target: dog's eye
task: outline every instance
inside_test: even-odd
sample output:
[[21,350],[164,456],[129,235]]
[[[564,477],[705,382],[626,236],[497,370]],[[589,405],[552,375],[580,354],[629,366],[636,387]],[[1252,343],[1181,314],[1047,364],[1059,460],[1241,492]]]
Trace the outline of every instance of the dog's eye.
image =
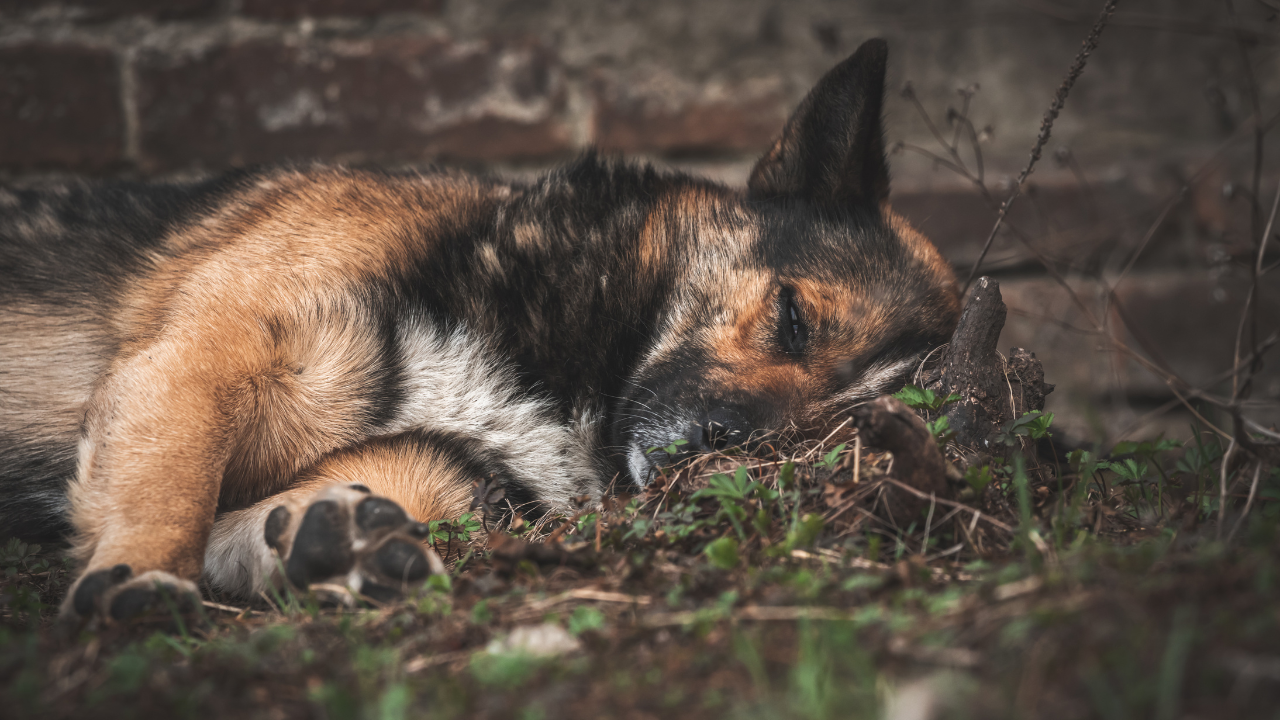
[[794,291],[790,289],[784,289],[779,297],[779,334],[782,347],[788,354],[800,354],[803,350],[808,338],[808,329],[799,306],[796,302]]

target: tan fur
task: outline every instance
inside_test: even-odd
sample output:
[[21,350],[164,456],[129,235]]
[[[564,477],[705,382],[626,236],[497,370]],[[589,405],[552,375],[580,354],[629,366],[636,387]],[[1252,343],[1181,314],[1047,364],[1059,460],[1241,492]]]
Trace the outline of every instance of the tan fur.
[[331,483],[358,483],[367,486],[373,493],[393,500],[419,521],[457,517],[467,511],[472,498],[472,483],[487,479],[473,476],[442,452],[399,437],[374,439],[352,448],[348,448],[327,456],[314,468],[303,473],[299,478],[304,482]]
[[309,505],[319,496],[340,498],[355,503],[366,496],[345,486],[354,483],[364,485],[374,494],[394,501],[418,521],[454,518],[466,512],[470,504],[472,483],[485,479],[471,476],[445,454],[402,437],[372,439],[358,446],[341,450],[327,456],[313,467],[302,472],[291,487],[246,509],[222,514],[214,525],[204,557],[204,575],[212,586],[239,596],[253,596],[280,582],[277,556],[267,547],[263,531],[267,516],[276,508],[283,506],[290,510],[289,531],[283,534],[282,556],[288,556],[290,542]]
[[26,435],[44,440],[61,435],[67,448],[73,448],[76,441],[76,429],[93,387],[93,380],[106,368],[111,344],[109,334],[89,311],[68,308],[19,307],[0,308],[0,353],[6,360],[0,374],[0,428],[33,427]]
[[[388,178],[337,169],[283,173],[250,189],[204,223],[177,231],[166,243],[171,252],[125,294],[117,330],[125,345],[87,406],[78,477],[70,489],[76,553],[87,561],[86,571],[127,561],[137,572],[160,567],[188,580],[198,577],[206,541],[218,503],[247,504],[281,488],[299,470],[334,450],[362,440],[358,422],[369,403],[359,378],[374,330],[350,295],[363,281],[392,271],[397,264],[422,255],[482,197],[479,185],[456,178]],[[275,342],[262,326],[276,327]]]

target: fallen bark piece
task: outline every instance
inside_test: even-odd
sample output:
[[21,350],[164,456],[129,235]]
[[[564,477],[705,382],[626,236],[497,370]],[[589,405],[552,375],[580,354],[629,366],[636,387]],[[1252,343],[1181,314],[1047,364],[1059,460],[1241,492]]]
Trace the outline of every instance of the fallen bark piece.
[[[889,451],[893,454],[892,477],[926,496],[944,497],[950,495],[946,479],[946,461],[937,443],[921,418],[905,404],[891,396],[882,396],[853,410],[853,423],[863,440],[863,444]],[[894,492],[890,510],[897,520],[906,523],[929,504],[923,497],[903,492]]]

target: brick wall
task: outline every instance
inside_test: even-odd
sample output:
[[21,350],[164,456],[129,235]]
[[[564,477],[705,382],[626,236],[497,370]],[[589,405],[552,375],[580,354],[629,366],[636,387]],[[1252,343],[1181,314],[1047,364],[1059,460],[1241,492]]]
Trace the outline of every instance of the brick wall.
[[[891,42],[887,139],[905,145],[893,157],[896,205],[933,237],[957,266],[968,268],[995,215],[992,203],[1024,163],[1042,114],[1102,0],[874,0],[834,3],[818,0],[482,0],[0,0],[0,180],[29,184],[71,174],[143,177],[190,176],[234,166],[294,159],[402,166],[436,161],[525,173],[594,145],[741,182],[752,161],[817,77],[869,36],[884,36]],[[1248,202],[1253,152],[1247,128],[1253,111],[1241,47],[1246,51],[1266,117],[1280,109],[1280,24],[1262,3],[1237,3],[1239,16],[1205,0],[1130,0],[1110,27],[1057,124],[1032,188],[1011,217],[1011,226],[1037,248],[1030,253],[1011,231],[999,237],[988,265],[1004,284],[1013,312],[1004,344],[1022,343],[1042,354],[1061,389],[1052,402],[1078,419],[1094,408],[1111,431],[1171,397],[1166,385],[1110,351],[1096,334],[1078,332],[1089,320],[1033,256],[1047,255],[1108,330],[1132,345],[1145,347],[1194,382],[1206,381],[1228,366],[1252,242]],[[966,101],[956,90],[977,85],[968,113],[978,131],[988,200],[967,179],[945,168],[955,158],[938,143],[957,137],[946,118]],[[1118,289],[1125,313],[1150,337],[1128,338],[1103,293],[1144,240],[1148,247]],[[1268,275],[1261,298],[1265,327],[1280,326],[1280,286]],[[1276,178],[1274,151],[1264,159],[1263,195],[1269,198]],[[1256,397],[1280,400],[1280,374],[1270,373]],[[975,175],[978,161],[963,141],[956,153]],[[1152,231],[1168,199],[1182,197]]]

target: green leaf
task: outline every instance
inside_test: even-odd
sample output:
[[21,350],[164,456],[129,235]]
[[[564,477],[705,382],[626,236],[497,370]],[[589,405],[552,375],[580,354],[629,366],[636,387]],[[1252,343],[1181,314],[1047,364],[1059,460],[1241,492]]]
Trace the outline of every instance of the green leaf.
[[822,460],[815,465],[815,467],[826,469],[831,469],[837,464],[840,454],[848,445],[844,443],[842,443],[824,456]]
[[1051,436],[1049,428],[1054,418],[1054,413],[1046,413],[1038,416],[1026,425],[1028,433],[1032,439],[1040,439]]
[[949,418],[946,416],[941,416],[936,419],[926,423],[926,427],[935,438],[936,442],[940,445],[945,445],[956,433],[950,430]]
[[931,390],[908,384],[892,396],[914,409],[925,409],[931,411],[937,411],[947,405],[961,400],[963,396],[953,393],[941,398]]
[[576,532],[579,534],[583,534],[587,533],[589,527],[593,528],[598,517],[598,513],[590,513],[579,518],[576,523]]
[[1139,443],[1134,441],[1121,441],[1114,446],[1111,452],[1111,456],[1130,454],[1135,452],[1139,447]]
[[1051,435],[1048,430],[1055,416],[1051,413],[1046,414],[1039,411],[1030,411],[1022,416],[1012,420],[1004,426],[1000,435],[1000,441],[1007,445],[1016,445],[1018,436],[1028,437],[1032,439],[1040,439]]
[[964,478],[967,483],[975,492],[980,494],[993,480],[990,465],[979,466],[971,466],[966,469]]
[[623,540],[629,540],[633,538],[641,540],[645,537],[651,525],[651,521],[644,518],[636,518],[632,523],[630,529],[623,535]]
[[778,477],[778,484],[779,488],[785,490],[793,483],[795,474],[795,466],[793,462],[787,461],[781,467]]
[[737,566],[739,562],[739,544],[736,538],[730,537],[723,537],[710,543],[704,551],[713,566],[727,571]]
[[396,683],[387,688],[379,699],[377,717],[381,720],[401,720],[408,716],[408,711],[413,699],[411,691],[404,683]]
[[1140,463],[1130,457],[1120,462],[1114,462],[1110,463],[1110,469],[1118,475],[1125,479],[1136,482],[1144,479],[1149,472],[1150,468],[1149,464],[1145,462]]
[[597,608],[583,605],[575,608],[568,620],[568,629],[570,633],[576,636],[586,631],[593,630],[598,630],[604,627],[605,621],[603,613]]
[[699,490],[692,495],[690,499],[695,500],[709,497],[723,500],[748,500],[759,484],[751,480],[745,466],[739,466],[732,478],[722,473],[716,473],[710,478],[708,487]]
[[936,400],[936,395],[931,390],[923,389],[913,385],[908,384],[892,396],[913,408],[930,408]]
[[652,453],[661,450],[670,455],[675,455],[681,452],[681,446],[688,444],[688,440],[684,439],[677,439],[670,444],[664,447],[651,447],[646,450],[646,454]]
[[806,548],[812,546],[822,532],[825,524],[820,514],[809,513],[799,520],[788,534],[785,543],[788,550],[799,548]]
[[452,583],[449,574],[433,574],[425,581],[424,586],[428,590],[440,593],[450,593],[452,590]]
[[[476,652],[471,656],[469,668],[473,676],[483,686],[508,690],[519,687],[531,678],[539,667],[540,660],[525,652],[512,652],[500,653]],[[358,712],[352,711],[340,716],[344,717],[358,717]],[[330,717],[337,717],[337,714],[330,713]]]
[[487,625],[493,618],[492,611],[488,608],[488,603],[486,599],[480,599],[473,607],[470,614],[471,623],[475,625]]
[[848,578],[841,583],[841,589],[845,591],[868,590],[872,590],[877,589],[885,584],[885,579],[879,575],[867,574],[857,574]]

